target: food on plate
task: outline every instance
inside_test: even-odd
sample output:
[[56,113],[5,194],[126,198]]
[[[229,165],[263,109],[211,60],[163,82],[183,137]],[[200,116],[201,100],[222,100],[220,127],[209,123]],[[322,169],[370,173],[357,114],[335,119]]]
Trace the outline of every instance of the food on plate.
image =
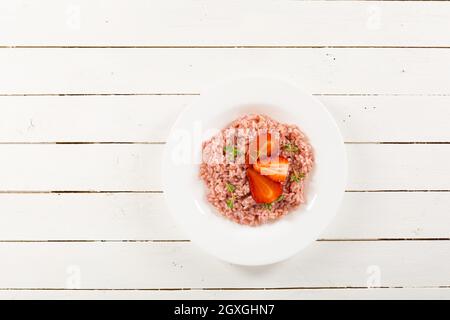
[[251,141],[250,140],[249,149],[246,155],[246,164],[250,164],[254,163],[260,158],[270,157],[272,154],[279,154],[279,140],[272,137],[271,132],[265,132],[263,133],[259,133],[256,138]]
[[203,144],[202,149],[202,162],[200,166],[200,176],[207,188],[207,199],[221,214],[230,219],[241,224],[254,226],[273,221],[287,214],[304,202],[304,190],[307,178],[313,167],[314,160],[312,147],[305,136],[296,125],[283,124],[265,115],[251,114],[239,118]]
[[253,164],[253,168],[260,174],[268,177],[268,178],[278,182],[284,182],[288,176],[289,170],[289,160],[281,156],[270,158],[257,159],[255,163]]
[[281,183],[278,183],[270,179],[266,176],[258,174],[253,168],[247,168],[246,172],[252,197],[256,203],[264,203],[268,204],[272,203],[276,200],[281,196],[283,191]]

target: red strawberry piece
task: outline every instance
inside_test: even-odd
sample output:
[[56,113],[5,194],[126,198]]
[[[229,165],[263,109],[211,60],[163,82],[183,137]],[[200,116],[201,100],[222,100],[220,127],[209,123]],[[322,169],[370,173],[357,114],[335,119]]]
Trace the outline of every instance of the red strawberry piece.
[[261,159],[257,160],[257,162],[253,164],[253,168],[259,173],[264,176],[266,176],[272,180],[279,182],[284,182],[288,176],[289,168],[289,160],[281,156],[277,158],[269,158]]
[[280,197],[282,193],[282,187],[281,183],[272,180],[265,176],[261,175],[256,171],[252,168],[247,168],[247,177],[249,181],[250,189],[252,197],[257,203],[272,203]]

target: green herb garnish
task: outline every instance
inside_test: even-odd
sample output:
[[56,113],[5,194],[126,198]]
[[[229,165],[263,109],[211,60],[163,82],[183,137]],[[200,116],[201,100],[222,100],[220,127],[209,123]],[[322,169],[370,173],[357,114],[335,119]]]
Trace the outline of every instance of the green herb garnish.
[[228,199],[227,198],[226,203],[228,208],[233,209],[234,205],[234,197],[232,197]]
[[[235,198],[233,195],[232,197],[226,200],[227,207],[231,209],[233,209],[234,205]],[[227,183],[226,186],[227,191],[232,194],[233,194],[236,188],[233,184],[229,183]]]
[[228,156],[233,158],[233,159],[240,155],[240,151],[235,146],[229,145],[224,147],[224,151]]
[[271,203],[263,203],[262,205],[265,209],[270,210],[272,210],[273,206],[273,204],[281,201],[284,199],[284,195],[283,194],[279,196],[276,200]]
[[293,182],[299,182],[306,176],[302,173],[298,173],[294,172],[290,177],[290,181]]
[[295,145],[291,143],[288,143],[282,146],[283,150],[288,151],[286,152],[297,153],[299,150],[299,148]]
[[226,186],[226,188],[229,193],[233,193],[234,192],[236,188],[233,184],[229,183],[227,183]]

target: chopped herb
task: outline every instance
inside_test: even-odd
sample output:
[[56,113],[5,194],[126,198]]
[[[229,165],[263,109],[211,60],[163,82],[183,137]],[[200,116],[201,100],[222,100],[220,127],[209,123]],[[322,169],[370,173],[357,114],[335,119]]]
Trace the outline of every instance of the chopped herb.
[[295,145],[291,143],[288,143],[282,146],[283,150],[288,151],[286,152],[297,153],[299,150],[299,148]]
[[234,205],[234,197],[227,199],[226,202],[228,208],[233,209]]
[[305,177],[306,176],[302,173],[298,173],[294,172],[290,177],[290,181],[293,182],[301,182],[299,181]]
[[284,199],[284,195],[280,195],[276,200],[271,203],[263,203],[262,205],[265,209],[270,210],[272,210],[273,206],[273,204],[281,201]]
[[224,147],[224,152],[230,157],[235,158],[240,155],[240,151],[235,147],[231,145],[229,145]]
[[226,188],[229,193],[233,193],[234,192],[236,188],[233,184],[229,183],[227,183],[226,186]]

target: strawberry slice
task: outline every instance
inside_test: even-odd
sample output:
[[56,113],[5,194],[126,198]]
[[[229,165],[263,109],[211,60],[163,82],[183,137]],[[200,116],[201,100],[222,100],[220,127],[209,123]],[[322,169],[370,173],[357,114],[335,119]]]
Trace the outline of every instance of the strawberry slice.
[[289,160],[281,156],[277,158],[268,158],[257,160],[257,162],[253,164],[253,168],[259,173],[264,176],[266,176],[271,179],[278,182],[284,182],[288,176],[289,168]]
[[265,133],[267,134],[261,134],[257,137],[258,151],[258,157],[270,157],[272,154],[273,150],[274,154],[278,154],[279,152],[279,141],[269,133]]
[[272,153],[277,154],[279,153],[279,141],[269,133],[259,134],[249,145],[249,151],[247,157],[247,164],[253,164],[261,157],[271,157]]
[[249,182],[251,194],[253,199],[258,203],[272,203],[280,197],[282,193],[282,185],[279,183],[272,180],[267,177],[263,176],[258,173],[252,168],[247,168],[247,175]]

